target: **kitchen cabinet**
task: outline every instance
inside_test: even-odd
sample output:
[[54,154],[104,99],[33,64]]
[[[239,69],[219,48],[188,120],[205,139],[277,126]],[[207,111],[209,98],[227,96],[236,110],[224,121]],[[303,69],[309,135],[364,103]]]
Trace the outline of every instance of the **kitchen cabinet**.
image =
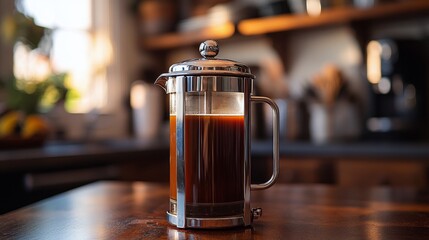
[[[280,173],[278,183],[318,183],[352,187],[393,186],[416,186],[425,187],[429,186],[429,147],[424,143],[384,143],[380,142],[366,143],[334,143],[323,145],[316,145],[300,142],[283,142],[280,147]],[[271,175],[271,146],[269,141],[254,141],[252,145],[252,168],[257,168],[259,172],[252,172],[258,181],[263,182]]]
[[337,182],[339,186],[352,187],[350,186],[357,187],[386,186],[417,186],[424,187],[428,186],[427,180],[428,178],[427,164],[420,162],[407,159],[393,161],[388,161],[381,159],[357,159],[353,160],[349,159],[342,159],[337,162],[336,166]]
[[400,18],[413,17],[429,13],[429,1],[423,0],[408,0],[382,4],[369,8],[365,8],[343,7],[324,10],[319,16],[311,16],[303,14],[285,14],[267,17],[252,19],[247,19],[240,21],[236,24],[232,22],[228,22],[212,27],[208,27],[195,32],[179,32],[162,34],[157,36],[142,36],[141,41],[143,49],[150,51],[166,51],[177,48],[197,44],[207,39],[219,40],[226,39],[233,39],[242,36],[252,36],[266,34],[283,33],[295,30],[301,30],[305,29],[309,30],[314,29],[347,23],[358,23],[372,21],[396,20]]

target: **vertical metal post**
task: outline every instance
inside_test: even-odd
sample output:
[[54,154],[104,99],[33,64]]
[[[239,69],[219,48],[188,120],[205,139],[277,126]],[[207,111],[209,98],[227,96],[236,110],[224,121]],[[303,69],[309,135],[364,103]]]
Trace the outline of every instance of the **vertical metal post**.
[[251,93],[252,79],[245,79],[244,84],[244,100],[243,98],[244,104],[244,207],[243,211],[244,217],[244,222],[245,226],[251,225],[252,220],[251,215],[250,201],[251,189],[251,174],[250,141],[250,135],[251,137],[250,128],[250,97]]
[[185,122],[186,104],[185,100],[186,90],[186,77],[176,77],[176,87],[177,85],[176,94],[176,161],[177,193],[177,228],[186,228],[186,203],[185,180]]

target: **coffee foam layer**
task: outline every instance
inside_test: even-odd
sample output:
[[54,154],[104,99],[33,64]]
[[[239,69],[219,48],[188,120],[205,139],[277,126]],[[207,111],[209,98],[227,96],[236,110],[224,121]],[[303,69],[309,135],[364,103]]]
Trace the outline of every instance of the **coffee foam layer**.
[[[245,115],[243,114],[185,114],[185,116],[205,116],[222,117],[242,117]],[[170,116],[176,116],[176,114],[170,114]]]

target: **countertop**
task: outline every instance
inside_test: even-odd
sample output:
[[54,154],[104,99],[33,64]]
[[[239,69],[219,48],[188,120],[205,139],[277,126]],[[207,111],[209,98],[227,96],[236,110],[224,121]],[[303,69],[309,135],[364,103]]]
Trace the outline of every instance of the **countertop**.
[[[316,144],[308,142],[281,142],[280,147],[280,155],[285,157],[318,158],[384,158],[392,160],[396,159],[407,160],[417,159],[429,160],[429,143],[421,142],[394,142],[372,141],[364,141],[360,142],[341,142],[322,144]],[[252,155],[269,155],[272,145],[271,141],[256,141],[252,143]]]
[[341,188],[321,185],[287,185],[277,184],[268,190],[252,192],[252,206],[263,207],[263,216],[253,222],[253,227],[218,230],[180,230],[168,224],[165,215],[168,206],[169,190],[167,185],[138,182],[111,182],[94,183],[50,198],[4,215],[0,216],[0,239],[214,239],[218,240],[227,239],[349,239],[378,239],[426,239],[429,235],[429,192],[412,188],[391,188],[383,187],[364,189]]
[[66,167],[84,163],[98,163],[115,162],[133,158],[146,157],[168,158],[169,150],[169,143],[163,139],[154,139],[150,141],[145,141],[134,139],[121,139],[119,140],[110,140],[82,142],[67,141],[63,142],[47,142],[44,146],[37,148],[20,149],[4,150],[0,150],[0,172],[17,171],[24,171],[28,169],[34,170],[57,166]]

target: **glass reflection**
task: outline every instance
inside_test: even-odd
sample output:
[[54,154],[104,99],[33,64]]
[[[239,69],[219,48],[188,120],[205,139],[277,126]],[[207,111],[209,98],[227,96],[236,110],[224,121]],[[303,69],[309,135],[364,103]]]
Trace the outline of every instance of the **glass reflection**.
[[197,231],[193,232],[188,230],[183,230],[167,227],[168,239],[171,240],[210,240],[229,239],[233,240],[236,239],[253,239],[253,228],[227,229],[217,230],[201,231]]

